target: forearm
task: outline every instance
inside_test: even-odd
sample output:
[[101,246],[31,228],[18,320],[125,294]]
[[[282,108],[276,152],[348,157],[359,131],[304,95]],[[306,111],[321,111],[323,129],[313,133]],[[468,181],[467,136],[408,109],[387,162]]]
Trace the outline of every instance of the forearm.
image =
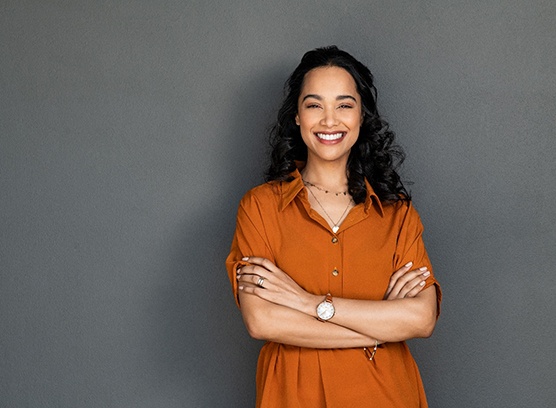
[[[238,287],[244,320],[251,335],[256,338],[309,347],[357,347],[361,344],[352,345],[351,341],[357,341],[356,335],[362,335],[367,346],[367,340],[387,342],[402,341],[418,337],[427,337],[431,335],[436,322],[437,295],[434,286],[425,289],[421,289],[427,276],[421,269],[408,272],[409,263],[394,274],[394,288],[387,300],[368,300],[334,297],[334,305],[336,313],[324,328],[315,318],[317,305],[323,301],[323,297],[312,294],[303,289],[288,275],[267,259],[256,257],[244,258],[250,263],[237,271]],[[324,331],[331,331],[330,336],[339,336],[332,339],[333,344],[323,344],[329,335]],[[349,340],[348,345],[339,344],[334,340]],[[403,292],[394,289],[401,286]],[[349,329],[344,333],[340,328]],[[343,334],[349,337],[344,339]]]
[[[376,338],[384,342],[402,341],[419,337],[428,337],[432,334],[436,321],[436,289],[432,286],[412,298],[376,301],[334,298],[335,315],[329,322],[363,334],[371,338]],[[305,313],[309,314],[314,313],[311,308],[307,308]]]
[[367,347],[375,344],[375,339],[373,338],[337,324],[324,323],[305,313],[283,306],[272,303],[250,294],[240,293],[241,310],[245,324],[251,336],[258,339],[270,341],[302,347],[313,348],[346,348]]

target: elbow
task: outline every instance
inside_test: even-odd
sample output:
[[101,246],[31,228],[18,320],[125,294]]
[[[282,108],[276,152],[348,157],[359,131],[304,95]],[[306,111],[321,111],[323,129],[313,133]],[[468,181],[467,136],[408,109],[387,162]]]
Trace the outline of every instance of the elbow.
[[417,306],[414,310],[413,318],[415,333],[415,337],[423,338],[427,338],[431,337],[434,331],[438,316],[437,305],[436,298],[425,301],[416,301]]
[[241,307],[240,309],[245,327],[251,338],[258,340],[271,340],[272,324],[273,319],[270,315],[272,311],[271,304],[267,302],[250,295],[240,293],[240,301]]
[[423,338],[427,338],[431,337],[434,331],[435,326],[433,323],[432,325],[428,325],[422,328],[420,335],[417,337]]
[[403,335],[398,338],[396,337],[395,341],[406,340],[416,338],[427,338],[431,337],[434,331],[435,324],[424,320],[418,319],[420,320],[414,321],[412,325],[407,325]]
[[418,327],[416,328],[417,334],[415,337],[423,338],[427,338],[431,337],[434,331],[436,324],[437,319],[436,318],[436,313],[428,313],[419,319]]
[[428,338],[432,336],[436,325],[436,310],[428,307],[419,306],[415,308],[409,313],[406,314],[401,327],[403,334],[401,337],[404,340],[415,338]]
[[268,328],[266,324],[264,323],[264,319],[259,318],[256,313],[254,314],[244,315],[243,317],[244,323],[248,333],[253,339],[260,340],[269,340]]
[[258,340],[266,340],[266,338],[263,331],[260,327],[252,322],[247,322],[246,320],[245,324],[247,331],[251,338]]

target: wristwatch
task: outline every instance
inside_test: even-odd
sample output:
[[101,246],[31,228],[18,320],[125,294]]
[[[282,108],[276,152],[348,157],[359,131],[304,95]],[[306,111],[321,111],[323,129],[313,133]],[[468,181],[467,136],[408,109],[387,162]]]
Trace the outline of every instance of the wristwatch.
[[328,293],[323,301],[318,305],[316,309],[317,319],[322,322],[325,322],[329,320],[333,317],[335,313],[335,309],[333,304],[332,297],[330,293]]

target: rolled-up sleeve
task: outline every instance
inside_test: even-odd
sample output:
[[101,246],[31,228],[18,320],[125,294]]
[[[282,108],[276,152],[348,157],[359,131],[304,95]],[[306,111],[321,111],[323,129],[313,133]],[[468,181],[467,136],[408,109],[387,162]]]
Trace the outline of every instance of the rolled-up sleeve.
[[419,215],[413,205],[409,202],[406,212],[403,217],[401,227],[399,231],[397,246],[395,255],[394,264],[396,270],[409,262],[413,262],[415,268],[426,266],[432,275],[426,281],[425,288],[435,285],[437,296],[437,318],[440,312],[440,306],[442,298],[442,292],[439,284],[435,277],[431,262],[428,256],[423,239],[423,233],[424,229]]
[[264,222],[265,213],[263,207],[252,194],[248,193],[241,201],[238,210],[236,222],[236,228],[232,242],[230,252],[226,260],[226,266],[236,303],[240,307],[236,274],[237,268],[247,264],[242,258],[251,256],[264,257],[274,262],[274,257],[270,248]]

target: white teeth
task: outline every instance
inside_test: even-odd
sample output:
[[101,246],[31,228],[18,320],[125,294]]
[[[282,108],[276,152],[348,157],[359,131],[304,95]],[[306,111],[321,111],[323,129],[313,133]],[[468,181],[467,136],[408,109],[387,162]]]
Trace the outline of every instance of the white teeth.
[[330,141],[340,139],[343,135],[343,133],[328,134],[320,133],[315,134],[321,139]]

